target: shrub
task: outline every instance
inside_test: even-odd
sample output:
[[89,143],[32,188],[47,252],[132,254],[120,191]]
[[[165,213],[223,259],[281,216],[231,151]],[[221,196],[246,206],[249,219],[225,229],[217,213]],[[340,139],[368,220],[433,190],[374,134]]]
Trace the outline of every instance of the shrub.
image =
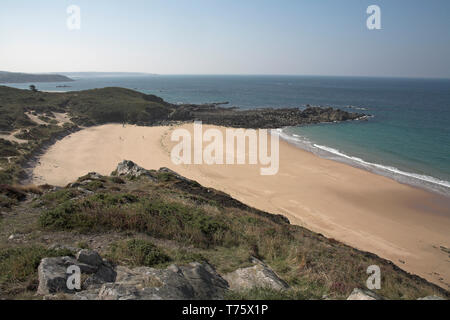
[[46,257],[69,256],[73,254],[68,250],[52,250],[39,246],[32,246],[27,247],[0,249],[0,290],[6,293],[21,287],[19,291],[24,291],[37,288],[32,284],[37,282],[37,268],[41,260]]
[[102,181],[95,180],[87,183],[84,187],[88,190],[92,191],[96,191],[96,190],[104,188]]
[[254,288],[249,290],[241,291],[228,291],[226,294],[225,299],[230,300],[298,300],[311,299],[312,297],[303,293],[299,291],[292,290],[276,290],[269,288],[262,288]]
[[17,144],[11,142],[0,138],[0,156],[2,157],[15,156],[19,155],[19,152],[17,150]]
[[112,176],[111,178],[110,176],[110,181],[117,184],[125,184],[125,181],[121,178],[116,176]]
[[76,226],[74,219],[72,218],[77,210],[76,206],[71,202],[67,201],[53,209],[45,211],[40,215],[39,219],[39,223],[41,227],[46,228],[64,230],[70,230],[75,228]]
[[110,258],[114,261],[124,263],[130,266],[145,266],[152,267],[157,265],[161,265],[171,261],[171,258],[160,249],[153,244],[151,242],[139,239],[131,239],[133,240],[124,241],[116,243],[111,246]]
[[98,193],[85,199],[82,203],[83,206],[88,207],[93,207],[97,205],[106,206],[108,207],[122,205],[139,201],[138,197],[132,194],[126,193],[113,194],[107,193]]
[[79,192],[72,189],[66,188],[55,191],[47,193],[43,195],[41,199],[42,199],[43,203],[48,204],[52,203],[59,204],[66,202],[74,198],[79,195]]
[[99,193],[83,199],[63,202],[53,209],[43,211],[39,219],[40,226],[47,229],[66,230],[77,230],[83,232],[98,232],[108,230],[144,232],[152,236],[180,241],[187,241],[197,246],[206,247],[222,243],[223,234],[230,229],[222,218],[210,216],[203,210],[176,203],[164,201],[157,199],[151,200],[130,194],[115,194]]

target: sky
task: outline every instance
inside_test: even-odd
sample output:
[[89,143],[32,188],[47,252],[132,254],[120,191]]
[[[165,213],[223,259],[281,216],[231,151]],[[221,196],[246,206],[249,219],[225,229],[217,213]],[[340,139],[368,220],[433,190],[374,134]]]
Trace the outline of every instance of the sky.
[[[162,74],[274,74],[450,78],[450,1],[445,0],[189,0],[28,0],[1,0],[0,15],[0,70],[19,72],[75,72],[79,71],[132,72],[144,72]],[[369,5],[379,5],[381,12],[381,30],[369,30],[365,24],[369,15],[366,11]],[[71,30],[66,26],[69,15],[66,10],[71,4],[80,7],[80,29]]]

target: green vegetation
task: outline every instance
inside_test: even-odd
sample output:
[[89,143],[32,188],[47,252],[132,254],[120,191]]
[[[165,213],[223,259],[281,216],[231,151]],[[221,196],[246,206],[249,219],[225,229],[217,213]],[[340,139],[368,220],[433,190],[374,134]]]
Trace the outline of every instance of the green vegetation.
[[[110,122],[150,125],[165,120],[174,108],[158,97],[120,88],[108,88],[56,94],[16,89],[0,86],[0,131],[27,141],[21,144],[0,138],[0,204],[2,208],[0,230],[0,285],[0,297],[18,297],[36,290],[36,270],[41,258],[69,254],[65,252],[44,249],[50,243],[70,242],[70,246],[101,248],[101,252],[117,263],[161,267],[171,263],[183,264],[195,261],[207,261],[223,274],[251,265],[252,256],[262,260],[292,287],[289,291],[277,292],[262,288],[237,293],[229,292],[229,299],[281,299],[320,298],[323,294],[339,299],[347,297],[355,287],[363,287],[367,278],[367,267],[374,264],[381,267],[384,283],[378,294],[388,298],[411,299],[436,294],[448,297],[448,293],[420,278],[408,274],[389,262],[369,253],[360,251],[301,227],[290,225],[285,218],[251,208],[222,192],[210,189],[166,171],[149,171],[150,177],[142,176],[136,179],[87,175],[64,188],[55,190],[50,186],[28,187],[13,185],[24,177],[23,165],[48,143],[83,126],[95,125]],[[68,113],[73,123],[55,124],[53,112]],[[21,241],[7,241],[8,237],[21,229]],[[35,115],[47,123],[41,126],[31,120]]]
[[139,198],[131,194],[110,194],[100,193],[81,199],[65,201],[54,208],[43,212],[39,220],[40,224],[43,228],[55,230],[74,230],[82,232],[99,232],[108,230],[144,232],[149,235],[162,238],[186,241],[198,246],[207,247],[223,242],[232,236],[227,234],[229,226],[222,217],[211,217],[204,210],[174,202],[169,202],[158,199]]
[[[23,143],[10,142],[0,138],[0,184],[11,184],[20,181],[24,174],[22,168],[23,164],[35,154],[40,151],[45,144],[59,137],[78,129],[78,126],[89,126],[110,123],[126,123],[142,125],[152,125],[167,119],[168,115],[173,111],[171,105],[165,102],[160,98],[152,95],[148,95],[124,88],[107,88],[55,94],[33,90],[22,90],[4,86],[0,86],[0,131],[9,134],[15,132],[15,137],[28,141]],[[71,119],[72,123],[65,123],[61,127],[53,117],[53,112],[67,113]],[[27,112],[36,116],[46,124],[38,124],[28,117]]]
[[133,239],[131,240],[114,243],[111,247],[111,251],[108,257],[118,264],[124,264],[132,267],[139,266],[145,266],[149,267],[160,266],[164,266],[171,261],[171,258],[159,248],[153,244],[151,242],[139,239]]
[[113,176],[114,177],[110,177],[110,181],[117,184],[125,184],[125,181],[119,177]]
[[46,193],[41,197],[39,206],[40,205],[52,205],[50,204],[56,205],[61,204],[73,198],[74,198],[80,194],[80,191],[77,190],[72,188],[65,188],[63,189],[57,190],[53,192]]
[[299,291],[291,290],[278,291],[273,289],[267,288],[253,288],[253,289],[241,292],[230,291],[226,294],[225,299],[232,300],[301,300],[320,299],[321,295],[310,294],[312,292],[303,292]]
[[[45,232],[65,231],[87,236],[114,232],[123,235],[124,239],[108,245],[107,256],[115,262],[132,266],[140,265],[162,267],[170,263],[182,264],[194,261],[208,261],[221,273],[232,272],[238,268],[250,266],[251,257],[256,257],[264,261],[284,280],[290,285],[292,289],[282,292],[275,292],[262,288],[240,293],[229,293],[229,299],[263,299],[268,298],[281,299],[320,298],[325,294],[338,299],[347,297],[354,288],[364,286],[367,279],[366,269],[370,265],[379,265],[383,275],[383,286],[379,294],[388,298],[411,299],[436,293],[437,288],[417,277],[412,277],[389,262],[369,253],[359,251],[334,240],[328,239],[301,227],[287,224],[275,216],[250,208],[220,192],[204,188],[194,182],[189,183],[170,173],[151,170],[152,179],[123,180],[120,191],[116,191],[112,177],[102,177],[97,181],[103,181],[103,188],[90,195],[73,196],[73,188],[69,187],[43,196],[47,201],[39,216],[39,226]],[[158,246],[150,239],[158,239]]]
[[0,157],[7,157],[20,155],[17,149],[17,143],[15,143],[2,139],[0,139]]
[[68,250],[50,250],[40,246],[26,246],[28,247],[5,248],[0,250],[0,292],[3,297],[16,294],[18,292],[22,293],[25,291],[35,291],[37,288],[37,268],[42,258],[46,257],[69,256],[73,254]]
[[74,81],[67,77],[62,75],[52,74],[30,74],[24,73],[10,72],[0,71],[0,83],[16,83],[39,82],[63,82]]

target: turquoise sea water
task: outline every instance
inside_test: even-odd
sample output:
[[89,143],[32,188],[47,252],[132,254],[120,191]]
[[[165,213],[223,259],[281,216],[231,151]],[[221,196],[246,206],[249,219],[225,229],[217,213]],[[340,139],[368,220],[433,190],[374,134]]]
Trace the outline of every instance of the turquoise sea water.
[[[307,104],[330,106],[374,115],[368,122],[351,122],[315,125],[284,129],[281,136],[301,147],[328,158],[349,163],[393,178],[402,182],[431,189],[450,196],[450,79],[355,78],[349,77],[276,76],[172,76],[138,76],[78,77],[75,82],[66,83],[71,88],[55,88],[62,83],[36,83],[38,89],[52,91],[92,89],[110,86],[119,86],[157,95],[172,103],[200,103],[229,101],[231,105],[245,108],[268,107],[303,107]],[[28,88],[29,84],[11,85],[20,88]],[[357,108],[346,108],[352,106]]]

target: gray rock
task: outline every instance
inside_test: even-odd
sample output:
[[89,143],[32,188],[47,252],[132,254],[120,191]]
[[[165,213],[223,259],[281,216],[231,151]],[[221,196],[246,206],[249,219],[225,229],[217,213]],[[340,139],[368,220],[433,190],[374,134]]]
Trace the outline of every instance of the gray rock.
[[262,262],[254,258],[252,262],[256,263],[254,266],[246,268],[240,268],[233,272],[224,275],[224,279],[228,282],[230,289],[234,291],[238,291],[249,290],[253,288],[268,288],[276,290],[284,290],[289,288],[288,284],[277,276],[274,271]]
[[79,262],[94,266],[100,266],[103,262],[103,261],[99,254],[95,251],[86,249],[82,249],[77,253],[76,258]]
[[220,277],[209,264],[192,263],[187,266],[180,267],[173,265],[163,270],[145,267],[131,269],[119,266],[116,270],[117,274],[116,282],[104,284],[100,290],[98,299],[103,300],[168,300],[214,299],[221,299],[227,289],[227,284],[225,280]]
[[348,300],[383,300],[383,298],[372,291],[365,289],[363,289],[355,288],[352,292],[347,299]]
[[77,182],[73,182],[75,183],[70,183],[69,182],[68,187],[75,188],[79,187],[81,184]]
[[60,292],[64,292],[68,290],[66,284],[67,278],[66,269],[63,263],[62,258],[46,258],[42,259],[38,268],[39,285],[38,288],[37,293],[43,295],[47,295],[53,293]]
[[79,267],[82,273],[90,274],[96,272],[98,268],[81,263],[74,259],[66,256],[67,257],[46,258],[42,259],[38,268],[38,275],[39,279],[38,294],[44,295],[62,292],[74,292],[68,289],[66,284],[68,276],[67,272],[67,268],[72,265],[75,265]]
[[418,300],[447,300],[443,298],[435,295],[430,295],[432,296],[428,296],[421,298],[416,299]]
[[87,174],[89,175],[88,176],[92,179],[101,179],[102,177],[103,176],[96,172],[91,172]]
[[[77,259],[69,257],[46,258],[42,259],[38,269],[39,279],[38,294],[45,296],[57,296],[54,294],[66,293],[70,298],[78,300],[155,300],[159,299],[170,300],[208,299],[222,299],[229,285],[208,263],[191,263],[186,266],[171,265],[165,269],[158,269],[146,267],[140,267],[132,269],[123,266],[119,266],[115,269],[95,251],[83,249],[76,254]],[[81,291],[77,292],[68,289],[66,284],[68,276],[67,268],[72,265],[78,266],[84,276],[80,279],[85,279],[82,284]]]
[[227,290],[229,285],[222,277],[218,275],[211,265],[206,263],[202,264],[197,262],[189,263],[189,266],[184,266],[180,267],[181,271],[183,275],[188,281],[193,288],[195,293],[196,298],[203,299],[218,299],[222,297],[225,290]]
[[78,187],[77,190],[79,190],[79,191],[89,195],[94,194],[94,192],[80,187]]
[[[83,289],[87,289],[99,287],[106,282],[114,282],[116,273],[110,265],[105,263],[100,259],[101,263],[100,266],[94,258],[96,256],[91,253],[87,254],[82,253],[82,262],[71,257],[64,257],[46,258],[42,259],[38,268],[38,277],[39,279],[38,294],[45,295],[63,292],[64,293],[75,293],[75,290],[71,290],[67,288],[67,281],[69,274],[67,274],[67,267],[74,265],[80,268],[81,273],[88,276],[82,286]],[[83,261],[88,262],[83,264]],[[95,263],[92,266],[90,263]]]
[[116,273],[112,266],[104,264],[101,265],[100,265],[96,273],[88,277],[84,282],[82,288],[85,289],[100,289],[100,287],[105,283],[115,282],[117,273]]
[[123,160],[125,161],[120,162],[117,167],[116,170],[116,175],[119,176],[127,176],[138,177],[142,175],[150,175],[148,171],[148,170],[145,169],[139,166],[132,161],[128,160]]

